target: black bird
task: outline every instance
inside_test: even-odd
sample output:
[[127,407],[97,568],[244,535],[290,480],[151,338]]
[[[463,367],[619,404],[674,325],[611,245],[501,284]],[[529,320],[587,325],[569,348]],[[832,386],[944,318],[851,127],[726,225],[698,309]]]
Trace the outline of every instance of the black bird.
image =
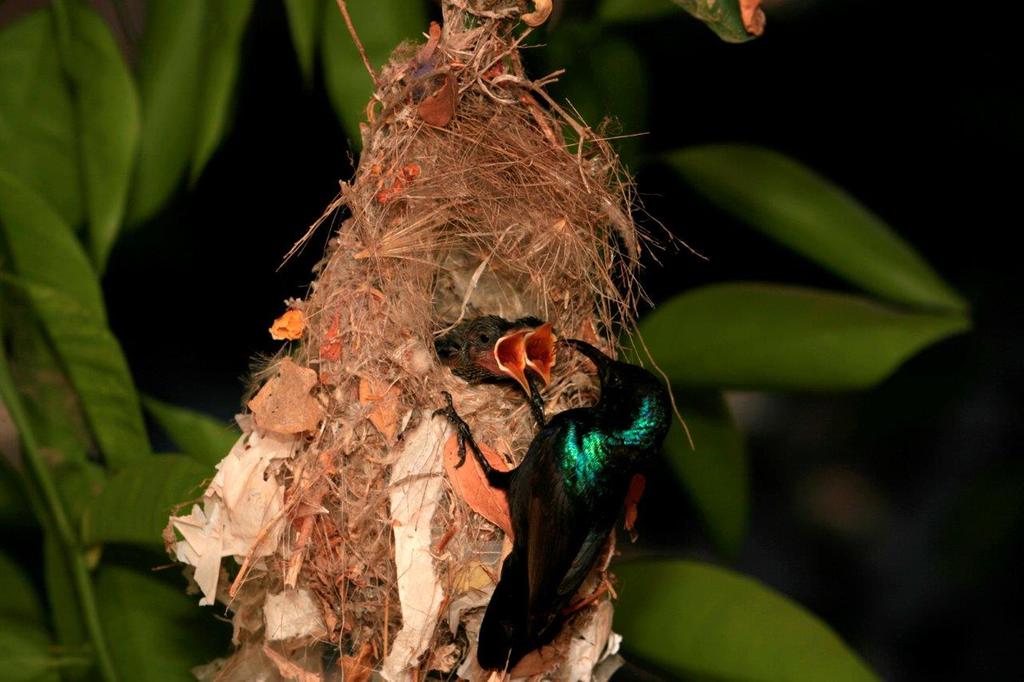
[[514,540],[513,549],[504,562],[501,576],[485,612],[478,639],[478,661],[485,669],[510,669],[527,653],[553,640],[564,622],[566,610],[599,557],[623,507],[632,475],[659,449],[670,425],[670,401],[664,385],[644,368],[613,360],[584,341],[569,339],[564,341],[591,359],[597,367],[601,390],[600,400],[591,407],[566,410],[552,417],[538,432],[521,464],[510,472],[493,469],[477,448],[467,424],[455,412],[449,394],[445,394],[448,405],[434,413],[446,416],[457,429],[462,457],[466,446],[474,453],[492,486],[507,490]]
[[538,382],[548,383],[554,359],[552,327],[533,317],[525,317],[511,321],[495,315],[484,315],[460,323],[435,340],[435,351],[443,363],[451,368],[452,372],[472,384],[517,382],[529,397],[532,413],[540,426],[544,423],[543,400]]

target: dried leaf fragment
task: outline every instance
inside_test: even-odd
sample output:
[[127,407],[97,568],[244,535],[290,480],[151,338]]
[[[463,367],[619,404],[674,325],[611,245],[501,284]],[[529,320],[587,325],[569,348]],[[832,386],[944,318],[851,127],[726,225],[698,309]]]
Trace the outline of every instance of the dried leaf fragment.
[[417,58],[420,63],[425,63],[431,60],[438,45],[442,33],[440,25],[435,21],[431,21],[428,30],[428,40],[419,50],[417,54]]
[[394,442],[398,429],[399,412],[401,391],[397,386],[389,385],[362,377],[359,384],[359,403],[370,407],[368,419],[389,444]]
[[[445,470],[456,494],[461,498],[476,512],[503,530],[508,537],[512,535],[509,504],[505,492],[490,486],[480,465],[472,453],[468,453],[465,461],[461,467],[456,467],[459,455],[456,436],[452,436],[445,444],[444,459]],[[492,467],[502,470],[508,469],[508,465],[495,450],[483,444],[478,443],[481,451]]]
[[438,127],[444,127],[450,122],[454,115],[457,95],[453,79],[449,74],[445,74],[442,86],[435,92],[421,102],[418,107],[419,116],[430,125]]
[[553,4],[552,0],[534,0],[535,11],[521,15],[522,21],[531,27],[538,27],[545,23],[551,14],[553,8]]
[[301,338],[306,324],[304,315],[302,311],[298,309],[290,309],[276,319],[269,330],[271,337],[275,340],[296,340]]
[[342,671],[342,679],[346,682],[368,682],[372,673],[372,667],[370,661],[373,651],[372,646],[367,642],[362,645],[356,656],[350,656],[346,655],[341,657],[338,663]]
[[317,384],[318,378],[314,370],[298,366],[289,357],[280,362],[278,375],[267,381],[254,398],[248,402],[248,407],[252,411],[255,424],[261,430],[285,434],[296,434],[315,430],[323,416],[323,409],[319,402],[310,394],[311,389]]
[[289,659],[274,649],[268,644],[264,644],[263,649],[264,654],[271,660],[281,676],[287,680],[292,680],[298,682],[323,682],[323,676],[319,673],[307,670],[295,662]]
[[766,20],[763,10],[760,8],[761,0],[739,0],[741,16],[746,31],[750,34],[756,36],[762,35],[764,31]]
[[340,360],[341,352],[340,325],[340,313],[335,311],[330,325],[325,334],[324,340],[319,349],[319,356],[321,360],[332,361]]

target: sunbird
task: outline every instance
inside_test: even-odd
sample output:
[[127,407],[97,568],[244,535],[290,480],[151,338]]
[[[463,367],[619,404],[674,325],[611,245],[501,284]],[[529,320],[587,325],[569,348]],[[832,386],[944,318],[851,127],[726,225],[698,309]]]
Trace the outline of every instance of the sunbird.
[[552,641],[560,631],[578,590],[599,559],[625,503],[631,479],[660,448],[669,428],[671,409],[667,388],[653,375],[641,367],[614,360],[583,340],[565,339],[561,341],[589,358],[596,365],[601,396],[594,406],[564,410],[541,425],[519,467],[506,471],[494,469],[480,452],[467,423],[456,413],[450,394],[444,393],[447,405],[433,414],[445,416],[456,428],[462,465],[469,447],[492,486],[506,491],[511,513],[513,547],[506,559],[480,628],[477,657],[482,668],[495,670],[510,669],[527,653]]

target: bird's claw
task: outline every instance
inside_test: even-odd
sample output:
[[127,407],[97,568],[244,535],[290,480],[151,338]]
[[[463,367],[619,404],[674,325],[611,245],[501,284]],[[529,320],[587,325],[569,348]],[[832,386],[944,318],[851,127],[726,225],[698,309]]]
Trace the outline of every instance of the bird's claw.
[[458,460],[455,465],[455,468],[461,468],[465,462],[466,458],[466,447],[467,441],[472,442],[472,437],[469,425],[463,420],[454,407],[452,396],[448,391],[441,391],[442,394],[446,401],[446,405],[433,411],[432,417],[444,416],[447,420],[456,430],[458,449]]

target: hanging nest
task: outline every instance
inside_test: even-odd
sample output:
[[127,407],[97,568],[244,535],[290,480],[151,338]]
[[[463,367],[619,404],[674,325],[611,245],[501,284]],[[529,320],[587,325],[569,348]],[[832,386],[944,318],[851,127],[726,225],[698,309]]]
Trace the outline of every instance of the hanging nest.
[[[220,465],[200,507],[170,521],[167,538],[170,551],[186,565],[206,603],[223,602],[233,618],[235,653],[195,671],[201,679],[367,679],[373,670],[392,680],[421,679],[428,674],[486,680],[475,659],[476,634],[506,548],[507,502],[487,486],[471,458],[457,470],[448,423],[432,416],[447,389],[480,443],[509,456],[508,467],[523,456],[536,430],[524,397],[514,386],[470,386],[440,365],[432,340],[460,321],[485,313],[511,318],[532,315],[552,323],[557,334],[582,338],[614,352],[614,340],[632,329],[637,292],[634,277],[642,240],[631,217],[632,185],[605,139],[553,101],[543,88],[559,74],[532,81],[524,73],[517,46],[550,10],[550,3],[444,1],[444,25],[431,24],[425,45],[401,45],[375,78],[377,86],[362,129],[363,152],[354,178],[311,229],[336,216],[346,216],[331,240],[305,300],[293,300],[271,333],[297,341],[255,378],[248,412],[239,418],[245,434]],[[580,592],[581,604],[552,645],[524,659],[511,676],[571,680],[606,677],[617,664],[605,560]],[[549,414],[594,402],[595,379],[572,353],[559,353],[555,373],[544,394]]]

